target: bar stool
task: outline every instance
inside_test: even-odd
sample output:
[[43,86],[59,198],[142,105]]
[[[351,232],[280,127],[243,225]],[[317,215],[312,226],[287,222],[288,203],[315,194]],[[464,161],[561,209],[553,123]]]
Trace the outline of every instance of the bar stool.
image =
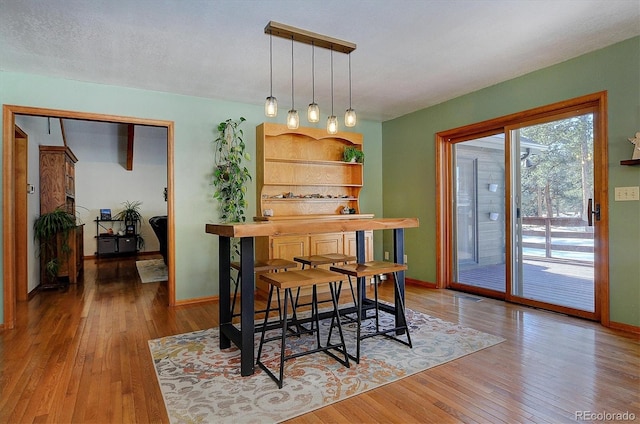
[[[335,265],[339,263],[348,264],[346,263],[356,261],[356,257],[340,253],[330,253],[318,255],[298,256],[294,257],[293,260],[302,264],[302,270],[307,266],[314,268],[323,265]],[[309,306],[309,303],[299,304],[300,289],[298,289],[296,293],[295,302],[296,307],[299,306]],[[349,281],[352,298],[355,304],[356,300],[354,291],[350,279]],[[339,283],[337,290],[337,297],[339,302],[339,300],[342,288],[342,282]],[[331,300],[325,300],[323,301],[318,301],[318,303],[326,303]]]
[[[406,313],[403,298],[401,294],[397,276],[397,272],[408,270],[407,265],[380,261],[371,261],[363,264],[356,263],[330,267],[330,270],[349,276],[349,280],[353,277],[357,277],[357,290],[356,315],[357,328],[356,343],[356,356],[349,355],[358,364],[360,359],[360,344],[363,339],[381,335],[399,342],[412,348],[412,344],[406,319]],[[398,317],[401,321],[396,323],[395,327],[387,329],[380,329],[379,318],[378,285],[379,279],[382,274],[393,274],[394,278],[394,291],[396,308],[400,309]],[[372,308],[364,309],[364,317],[363,314],[363,301],[366,299],[361,291],[364,287],[364,280],[368,277],[374,277],[376,280],[374,286],[374,303],[373,307],[375,314],[369,318],[366,311]],[[364,335],[361,334],[361,325],[362,321],[371,318],[375,318],[375,331]],[[403,340],[395,335],[406,330],[407,341]],[[396,333],[391,336],[390,333]]]
[[[261,260],[254,261],[254,273],[271,272],[275,272],[287,270],[293,268],[297,268],[297,263],[292,261],[275,258],[277,259]],[[239,262],[231,262],[231,268],[237,270],[238,275],[235,282],[235,286],[232,304],[231,305],[231,318],[241,316],[241,312],[234,313],[238,291],[241,280],[241,266]],[[266,309],[261,310],[256,310],[255,313],[262,313],[266,311]],[[280,310],[280,299],[278,296],[278,310]]]
[[[256,362],[277,384],[282,389],[284,374],[284,361],[305,355],[322,352],[332,357],[344,366],[349,367],[349,359],[342,330],[336,291],[336,283],[345,277],[340,273],[318,268],[310,268],[312,269],[287,271],[276,273],[261,274],[260,278],[270,285],[267,307]],[[290,334],[287,327],[290,321],[297,325],[297,319],[295,313],[296,306],[293,301],[291,289],[312,286],[311,320],[315,322],[315,330],[310,330],[316,334],[316,348],[285,355],[287,337],[301,336],[300,332]],[[325,346],[321,345],[319,315],[317,297],[317,284],[329,283],[333,306],[331,331],[334,327],[337,327],[340,339],[339,343],[331,343],[331,332],[330,330]],[[278,291],[276,296],[280,297],[280,288],[285,290],[284,297],[283,316],[280,335],[266,338],[267,324],[274,288]],[[261,360],[261,356],[264,344],[276,340],[280,340],[280,365],[278,378]],[[293,309],[291,318],[288,317],[287,307],[290,302]],[[331,350],[338,352],[344,359],[337,356]]]

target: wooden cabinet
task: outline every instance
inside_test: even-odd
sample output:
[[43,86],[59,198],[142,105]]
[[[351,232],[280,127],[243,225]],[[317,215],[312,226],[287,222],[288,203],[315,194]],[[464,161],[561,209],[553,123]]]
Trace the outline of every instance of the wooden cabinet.
[[[328,134],[324,128],[299,128],[291,131],[284,124],[264,123],[256,127],[256,169],[257,221],[278,221],[313,218],[319,222],[339,218],[371,218],[373,214],[360,214],[359,195],[363,185],[363,163],[343,162],[343,151],[347,147],[363,148],[363,137],[360,133],[340,132],[335,135]],[[355,233],[334,233],[288,236],[256,237],[256,259],[271,259],[278,258],[291,260],[296,256],[335,253],[348,253],[355,256]],[[373,232],[366,232],[367,260],[373,260]],[[267,292],[267,287],[258,279],[256,284],[259,290]],[[345,208],[353,213],[342,214]]]
[[[54,211],[57,207],[63,207],[69,213],[75,216],[75,165],[77,158],[67,146],[41,146],[39,147],[40,183],[40,213],[42,214]],[[83,240],[84,226],[80,225],[68,235],[67,244],[70,250],[68,255],[58,255],[63,258],[58,273],[58,277],[68,277],[71,283],[76,283],[83,266]],[[58,236],[58,251],[62,251],[63,242],[62,235]]]
[[40,214],[51,212],[62,205],[70,214],[75,214],[75,164],[78,160],[68,147],[60,146],[40,146]]
[[[356,241],[355,232],[341,233],[334,233],[316,234],[293,236],[287,236],[255,237],[255,252],[256,258],[263,259],[271,259],[278,258],[292,260],[297,256],[302,256],[333,253],[345,253],[356,257]],[[365,231],[366,261],[373,260],[373,231]],[[256,281],[256,287],[265,294],[268,293],[268,287],[258,279]],[[321,286],[320,291],[325,290]],[[329,265],[322,267],[329,268]]]
[[354,217],[360,217],[359,196],[363,183],[363,164],[346,162],[342,160],[344,148],[350,146],[362,150],[363,139],[360,133],[341,132],[335,135],[328,135],[325,129],[311,128],[300,128],[291,131],[284,124],[263,123],[256,128],[256,147],[257,219],[272,220],[329,216],[340,217],[344,208],[352,210]]

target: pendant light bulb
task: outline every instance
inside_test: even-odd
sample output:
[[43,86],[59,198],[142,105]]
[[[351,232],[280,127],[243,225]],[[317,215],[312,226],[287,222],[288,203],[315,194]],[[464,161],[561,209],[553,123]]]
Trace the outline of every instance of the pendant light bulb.
[[319,122],[320,118],[320,113],[319,106],[315,102],[315,59],[314,48],[315,46],[313,41],[312,43],[312,103],[309,104],[307,112],[307,118],[309,123],[315,123]]
[[350,53],[348,54],[349,72],[349,107],[345,113],[345,126],[350,127],[354,127],[357,122],[357,118],[355,110],[352,109],[351,104],[351,62]]
[[273,71],[272,60],[272,36],[270,33],[270,96],[267,97],[265,103],[265,115],[268,117],[277,117],[277,99],[273,95],[272,84],[273,78],[273,74],[272,69]]
[[327,132],[330,134],[337,134],[338,130],[338,122],[336,117],[333,112],[333,103],[334,98],[333,87],[333,49],[331,49],[331,107],[331,114],[328,118],[327,123]]
[[291,82],[292,104],[292,108],[288,111],[287,118],[287,127],[290,129],[297,129],[299,125],[299,116],[297,110],[295,110],[294,99],[294,56],[293,52],[294,46],[294,40],[292,35],[291,42]]

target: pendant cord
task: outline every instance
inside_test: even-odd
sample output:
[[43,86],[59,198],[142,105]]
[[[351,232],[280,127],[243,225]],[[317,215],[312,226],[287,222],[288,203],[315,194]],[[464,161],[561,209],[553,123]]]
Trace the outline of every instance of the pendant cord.
[[315,103],[315,57],[314,46],[314,42],[312,42],[312,103]]
[[331,60],[331,113],[332,117],[334,114],[334,110],[333,112],[334,107],[334,103],[333,92],[334,88],[333,87],[333,49],[331,49],[331,56],[330,54]]
[[270,97],[273,97],[273,91],[272,87],[273,75],[272,54],[272,35],[270,32],[269,36],[270,34]]
[[292,91],[291,89],[292,95],[292,110],[294,110],[295,109],[294,104],[294,39],[292,35],[291,42],[291,79]]
[[348,56],[349,74],[349,107],[351,110],[352,106],[352,97],[351,92],[352,94],[351,85],[351,59],[350,54],[352,53],[349,53]]

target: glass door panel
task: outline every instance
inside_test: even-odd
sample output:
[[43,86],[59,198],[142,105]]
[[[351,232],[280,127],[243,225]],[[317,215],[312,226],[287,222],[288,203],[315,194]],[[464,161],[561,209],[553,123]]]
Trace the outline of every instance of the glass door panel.
[[524,127],[511,131],[511,137],[514,145],[512,163],[514,192],[512,209],[514,238],[511,294],[516,297],[589,312],[595,312],[594,253],[594,227],[588,224],[588,201],[593,198],[594,187],[593,154],[593,114],[585,114],[541,124]]
[[499,134],[458,143],[453,146],[454,168],[453,188],[456,216],[453,222],[456,241],[453,254],[455,261],[453,286],[457,285],[479,289],[474,291],[488,291],[504,293],[506,285],[506,246],[504,189],[505,185],[505,162],[504,134]]

